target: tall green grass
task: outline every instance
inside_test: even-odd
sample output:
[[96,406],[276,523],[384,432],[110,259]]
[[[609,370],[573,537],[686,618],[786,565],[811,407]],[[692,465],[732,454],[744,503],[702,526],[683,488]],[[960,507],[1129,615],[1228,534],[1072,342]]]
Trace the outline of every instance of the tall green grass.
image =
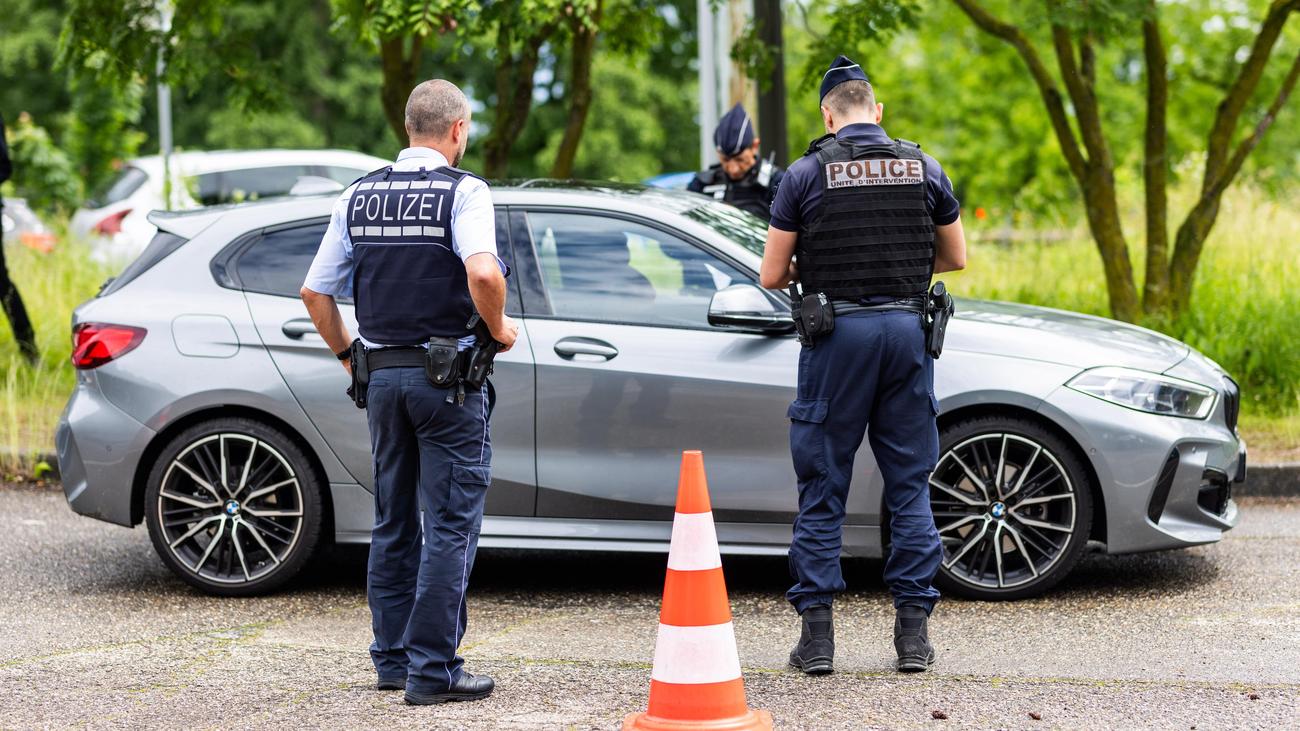
[[[1294,326],[1300,313],[1300,211],[1285,202],[1272,201],[1249,189],[1240,189],[1227,196],[1221,217],[1205,247],[1195,282],[1191,311],[1175,323],[1146,322],[1139,323],[1182,339],[1220,364],[1242,384],[1244,413],[1252,417],[1277,417],[1300,414],[1300,335]],[[952,290],[959,295],[1043,305],[1105,316],[1109,314],[1101,260],[1086,230],[1080,229],[1059,241],[1004,244],[979,242],[997,236],[992,228],[974,228],[966,271],[943,275]],[[1140,240],[1133,245],[1135,274],[1140,283],[1145,266]],[[1129,225],[1129,231],[1141,230],[1139,225]]]
[[54,427],[75,382],[75,372],[71,365],[71,312],[78,304],[94,295],[100,285],[116,269],[93,261],[86,246],[69,241],[67,236],[61,236],[55,249],[46,255],[13,241],[6,241],[6,258],[12,279],[19,289],[35,329],[40,355],[38,363],[30,364],[20,355],[7,321],[0,325],[0,470],[10,474],[35,455],[52,451]]

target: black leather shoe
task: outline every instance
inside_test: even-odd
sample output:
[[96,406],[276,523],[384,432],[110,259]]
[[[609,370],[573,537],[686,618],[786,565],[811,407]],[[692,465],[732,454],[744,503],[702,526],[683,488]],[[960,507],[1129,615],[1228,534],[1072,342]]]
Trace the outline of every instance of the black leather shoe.
[[407,679],[404,675],[400,677],[387,678],[381,677],[377,680],[376,689],[380,691],[401,690],[405,690]]
[[896,665],[898,671],[908,673],[925,671],[935,662],[936,654],[928,639],[928,615],[923,608],[914,606],[905,606],[897,609],[894,635],[894,642],[898,658]]
[[404,697],[406,703],[413,705],[429,705],[449,702],[472,701],[483,699],[492,694],[495,685],[493,679],[485,675],[474,675],[468,672],[462,672],[460,677],[451,688],[446,691],[434,693],[417,693],[407,690]]
[[816,605],[806,609],[802,614],[802,627],[800,641],[792,651],[789,660],[790,665],[810,675],[821,675],[833,672],[834,644],[832,610],[828,605]]

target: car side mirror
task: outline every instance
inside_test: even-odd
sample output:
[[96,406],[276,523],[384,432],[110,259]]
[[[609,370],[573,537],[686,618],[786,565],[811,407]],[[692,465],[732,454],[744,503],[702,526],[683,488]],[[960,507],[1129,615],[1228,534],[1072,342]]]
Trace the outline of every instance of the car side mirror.
[[780,310],[769,296],[760,288],[752,284],[734,284],[716,292],[711,299],[708,314],[708,323],[713,327],[769,334],[778,334],[793,331],[794,325],[789,313]]

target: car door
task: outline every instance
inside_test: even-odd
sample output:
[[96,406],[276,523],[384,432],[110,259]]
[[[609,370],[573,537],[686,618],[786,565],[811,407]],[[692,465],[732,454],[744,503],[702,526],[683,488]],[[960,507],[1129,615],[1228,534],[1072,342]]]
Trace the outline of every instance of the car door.
[[[794,474],[789,454],[787,410],[793,396],[799,346],[794,337],[739,333],[708,326],[707,311],[713,293],[728,285],[755,281],[752,273],[662,225],[605,212],[535,209],[512,213],[517,255],[535,262],[523,268],[526,324],[534,350],[537,370],[538,517],[671,520],[682,450],[699,449],[704,453],[714,511],[720,522],[789,524],[797,508]],[[868,508],[865,489],[849,508],[860,522],[879,511]]]
[[[366,412],[357,408],[346,395],[347,375],[315,329],[299,297],[300,288],[328,224],[328,218],[285,225],[257,233],[233,246],[227,261],[218,264],[232,283],[243,290],[258,332],[295,398],[353,477],[368,489],[372,489],[373,475]],[[532,516],[535,496],[533,356],[523,333],[513,350],[498,357],[492,381],[498,395],[490,426],[493,440],[493,484],[487,495],[487,513],[497,515]],[[510,263],[509,231],[502,212],[497,241],[504,260]],[[352,302],[340,301],[340,311],[350,333],[357,333]],[[519,313],[517,290],[511,285],[508,310]]]

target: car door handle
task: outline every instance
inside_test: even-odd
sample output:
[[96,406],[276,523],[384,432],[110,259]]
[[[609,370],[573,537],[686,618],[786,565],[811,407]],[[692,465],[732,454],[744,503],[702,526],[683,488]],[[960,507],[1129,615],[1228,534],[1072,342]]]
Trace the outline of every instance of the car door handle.
[[571,360],[580,355],[596,357],[607,361],[612,359],[618,355],[619,351],[609,343],[597,339],[581,337],[570,337],[559,340],[554,346],[554,350],[560,357]]
[[318,334],[313,322],[309,319],[301,318],[286,321],[282,326],[282,331],[285,336],[294,339],[300,339],[304,336],[309,334],[314,335]]

